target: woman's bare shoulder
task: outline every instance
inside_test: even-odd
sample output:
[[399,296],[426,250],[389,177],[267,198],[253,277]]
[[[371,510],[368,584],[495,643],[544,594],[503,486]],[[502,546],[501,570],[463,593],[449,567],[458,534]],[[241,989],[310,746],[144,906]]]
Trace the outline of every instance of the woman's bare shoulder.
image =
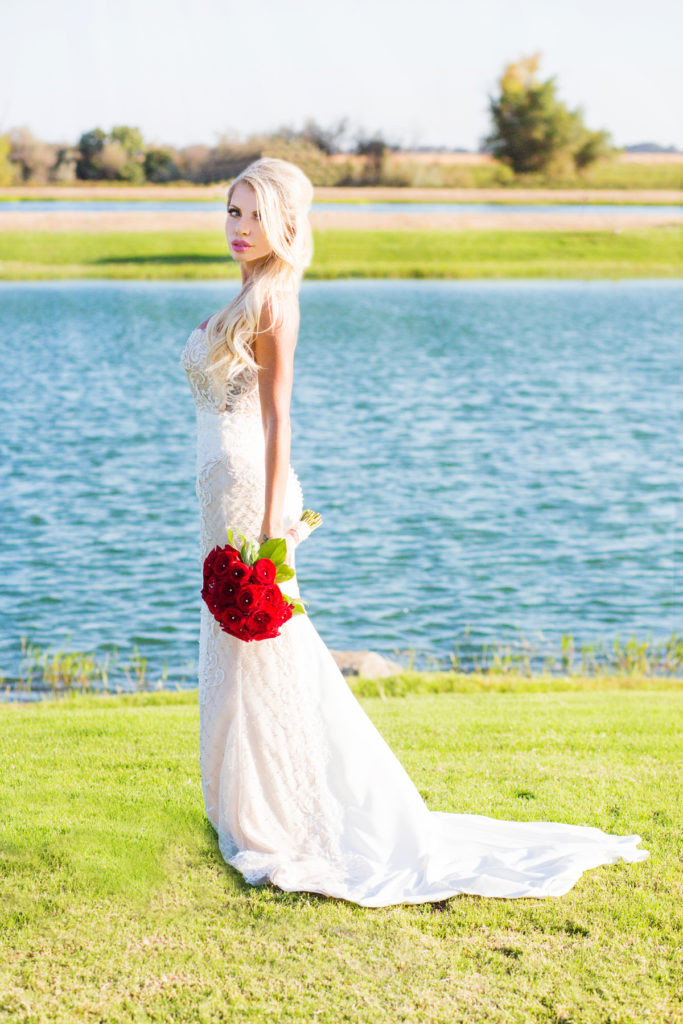
[[280,331],[289,328],[298,326],[300,318],[300,310],[298,296],[290,291],[270,293],[265,299],[261,311],[261,315],[259,319],[259,329],[263,331],[271,330]]

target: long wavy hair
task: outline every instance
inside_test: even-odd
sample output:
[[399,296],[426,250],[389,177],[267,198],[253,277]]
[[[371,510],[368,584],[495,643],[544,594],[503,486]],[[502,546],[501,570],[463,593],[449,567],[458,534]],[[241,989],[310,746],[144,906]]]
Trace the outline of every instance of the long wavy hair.
[[246,183],[254,190],[262,229],[272,249],[271,253],[254,267],[252,274],[234,299],[210,318],[207,326],[208,352],[208,369],[229,381],[247,368],[254,370],[261,368],[253,356],[253,345],[264,306],[271,312],[271,321],[264,330],[272,328],[279,319],[285,320],[290,305],[286,298],[298,293],[304,272],[313,256],[313,239],[309,216],[313,195],[313,184],[299,167],[283,159],[264,157],[253,162],[232,181],[227,194],[228,205],[238,182]]

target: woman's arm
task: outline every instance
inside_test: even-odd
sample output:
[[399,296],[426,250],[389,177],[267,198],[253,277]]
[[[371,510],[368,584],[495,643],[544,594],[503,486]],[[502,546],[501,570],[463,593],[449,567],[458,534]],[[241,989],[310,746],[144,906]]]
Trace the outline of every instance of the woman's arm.
[[284,501],[288,478],[291,448],[290,408],[293,380],[294,358],[299,322],[298,302],[293,298],[290,306],[272,327],[266,331],[272,317],[270,304],[266,304],[259,325],[260,333],[255,337],[254,356],[262,368],[258,375],[260,400],[265,440],[265,511],[259,543],[271,537],[283,537],[283,521]]

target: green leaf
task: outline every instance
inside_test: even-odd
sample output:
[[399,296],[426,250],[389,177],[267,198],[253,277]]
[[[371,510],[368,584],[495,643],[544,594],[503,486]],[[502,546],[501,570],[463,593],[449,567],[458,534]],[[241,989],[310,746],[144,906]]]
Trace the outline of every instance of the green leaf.
[[278,583],[291,579],[295,574],[295,570],[285,563],[278,566],[275,578],[275,582]]
[[284,600],[293,608],[293,614],[306,614],[306,610],[302,605],[310,603],[307,601],[303,601],[303,599],[291,597],[288,595],[283,594]]
[[246,565],[247,564],[252,566],[259,556],[259,548],[255,541],[250,540],[246,540],[242,550],[242,558]]
[[286,541],[282,538],[271,538],[263,543],[260,547],[258,557],[266,557],[270,559],[277,565],[284,562],[287,551]]

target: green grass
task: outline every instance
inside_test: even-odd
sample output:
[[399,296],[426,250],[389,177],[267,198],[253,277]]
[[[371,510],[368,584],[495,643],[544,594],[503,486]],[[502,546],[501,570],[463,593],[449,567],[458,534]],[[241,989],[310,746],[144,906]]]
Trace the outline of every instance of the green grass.
[[204,816],[197,762],[198,724],[196,693],[64,698],[31,706],[0,706],[3,911],[0,963],[0,1020],[16,1022],[283,1022],[385,1024],[409,1020],[422,1024],[562,1022],[636,1024],[680,1021],[681,839],[679,830],[681,692],[671,690],[598,692],[474,693],[361,701],[432,809],[477,813],[513,820],[553,820],[597,825],[613,833],[639,833],[651,857],[642,863],[609,865],[587,872],[566,896],[553,899],[498,900],[459,895],[441,903],[369,909],[311,894],[285,894],[270,886],[250,888],[221,858],[213,831]]
[[[306,276],[310,279],[363,278],[590,278],[679,277],[683,269],[679,227],[590,232],[492,231],[433,232],[338,230],[316,232],[314,261]],[[217,232],[111,233],[25,232],[4,232],[0,237],[0,280],[23,280],[96,278],[163,280],[190,279],[238,279],[238,266],[226,253],[225,239]]]

